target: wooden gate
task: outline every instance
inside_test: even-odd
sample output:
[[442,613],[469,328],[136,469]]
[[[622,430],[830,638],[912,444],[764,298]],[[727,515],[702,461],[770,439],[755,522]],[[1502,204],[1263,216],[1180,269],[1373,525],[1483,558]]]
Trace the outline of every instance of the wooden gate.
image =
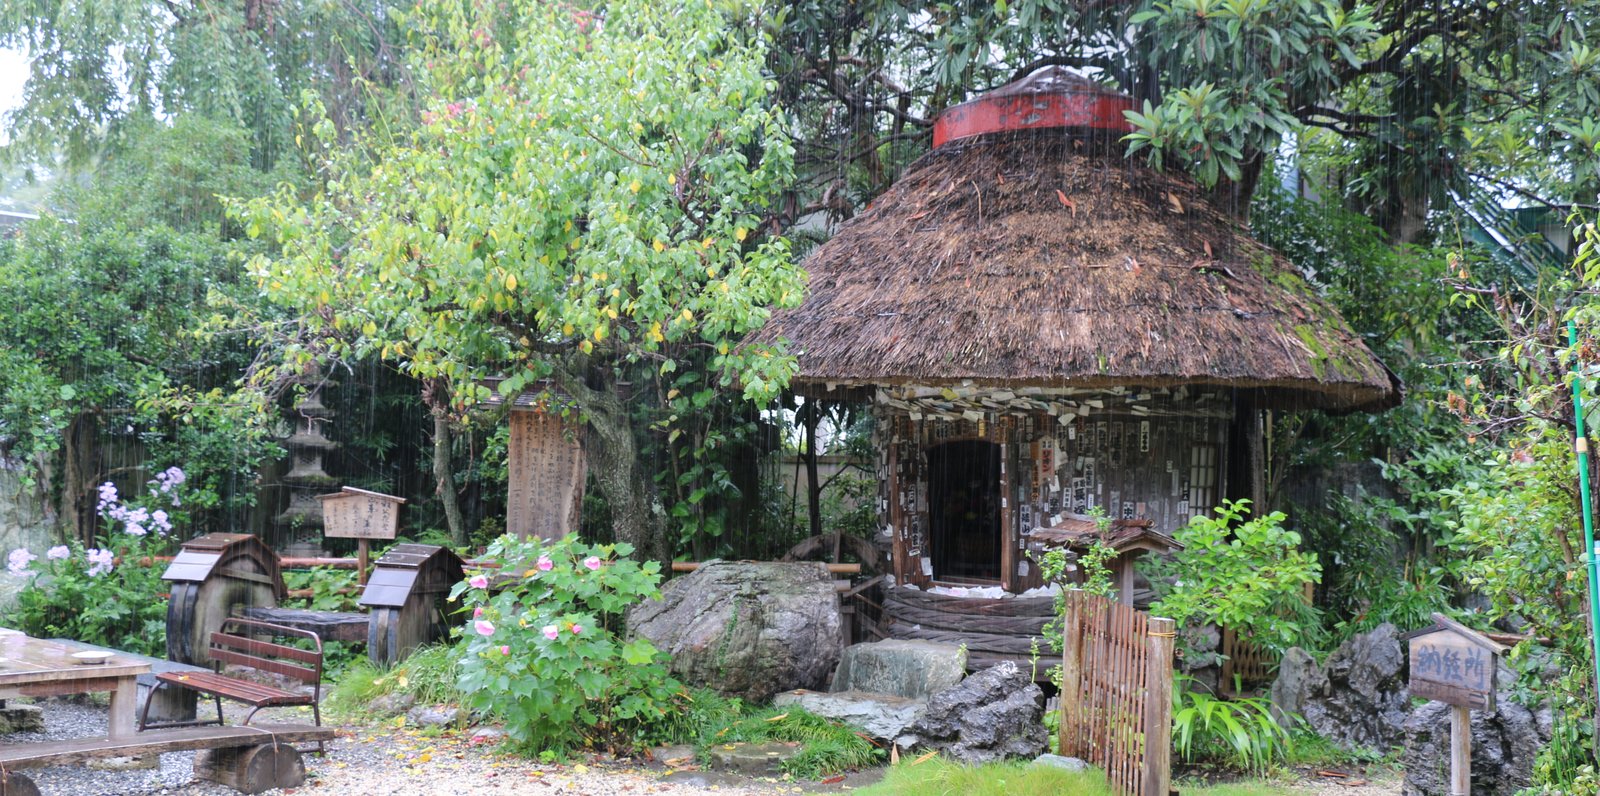
[[1173,677],[1174,621],[1151,616],[1107,599],[1075,589],[1067,591],[1059,745],[1060,754],[1077,757],[1102,768],[1115,789],[1131,796],[1168,796],[1170,784],[1171,692]]

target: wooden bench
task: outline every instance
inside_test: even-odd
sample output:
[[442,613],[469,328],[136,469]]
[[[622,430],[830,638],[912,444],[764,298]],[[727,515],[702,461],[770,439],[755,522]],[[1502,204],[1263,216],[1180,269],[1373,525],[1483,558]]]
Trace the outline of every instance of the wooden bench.
[[276,788],[294,788],[304,783],[304,764],[293,743],[326,742],[335,736],[334,728],[297,724],[262,724],[249,726],[195,727],[146,731],[127,738],[70,740],[0,746],[0,796],[39,796],[39,790],[27,777],[13,772],[26,769],[80,763],[94,758],[139,756],[197,749],[195,776],[253,794]]
[[[192,690],[212,697],[216,704],[218,725],[224,724],[221,702],[224,698],[252,705],[242,724],[247,726],[260,708],[308,705],[312,707],[315,725],[320,727],[320,687],[323,664],[322,643],[316,633],[295,628],[247,619],[229,619],[210,636],[208,656],[217,668],[216,672],[163,672],[155,674],[158,689],[162,684]],[[220,670],[227,664],[240,665],[297,679],[313,686],[309,695],[224,675]],[[148,721],[148,700],[139,720],[139,730],[208,724],[213,722],[172,722],[152,726]],[[261,636],[277,638],[302,638],[311,642],[312,650],[261,640]]]

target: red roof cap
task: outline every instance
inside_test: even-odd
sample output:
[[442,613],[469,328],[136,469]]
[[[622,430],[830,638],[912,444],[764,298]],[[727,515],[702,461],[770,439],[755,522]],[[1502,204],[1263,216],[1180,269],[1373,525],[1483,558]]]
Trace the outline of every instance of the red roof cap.
[[1134,109],[1132,98],[1101,87],[1088,79],[1061,67],[1046,67],[972,100],[949,108],[940,114],[934,125],[933,146],[938,147],[945,143],[988,133],[1030,129],[1068,127],[1105,130],[1121,133],[1132,132],[1133,128],[1125,119],[1122,111]]

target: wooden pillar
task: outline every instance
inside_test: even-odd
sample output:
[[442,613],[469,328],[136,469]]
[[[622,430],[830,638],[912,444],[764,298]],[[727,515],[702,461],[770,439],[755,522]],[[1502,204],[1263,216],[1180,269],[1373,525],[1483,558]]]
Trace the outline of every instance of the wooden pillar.
[[1130,550],[1119,556],[1113,562],[1113,575],[1118,591],[1119,603],[1133,607],[1134,580],[1136,560],[1144,551],[1138,550]]
[[1451,727],[1450,750],[1451,764],[1449,796],[1470,796],[1471,784],[1471,738],[1470,707],[1456,705],[1451,707],[1450,720]]
[[898,446],[891,429],[888,445],[886,492],[885,498],[888,505],[888,520],[891,531],[892,557],[892,569],[897,587],[907,584],[907,551],[905,535],[905,513],[901,504],[902,499],[899,475]]
[[[1007,592],[1019,592],[1016,574],[1016,525],[1012,516],[1012,508],[1015,504],[1015,496],[1012,491],[1011,465],[1010,456],[1014,447],[1003,442],[999,444],[1000,456],[999,490],[1000,498],[1000,579],[1003,590]],[[996,430],[998,433],[1000,424],[996,423]]]
[[1144,749],[1141,793],[1145,796],[1165,796],[1169,793],[1171,777],[1171,693],[1173,681],[1173,657],[1175,642],[1175,623],[1169,618],[1151,617],[1147,628],[1146,695],[1144,710]]
[[1061,716],[1058,726],[1058,753],[1068,757],[1081,752],[1070,735],[1078,729],[1077,723],[1082,711],[1080,703],[1082,668],[1082,623],[1084,619],[1082,601],[1083,591],[1073,588],[1066,595],[1065,607],[1061,690],[1059,700]]

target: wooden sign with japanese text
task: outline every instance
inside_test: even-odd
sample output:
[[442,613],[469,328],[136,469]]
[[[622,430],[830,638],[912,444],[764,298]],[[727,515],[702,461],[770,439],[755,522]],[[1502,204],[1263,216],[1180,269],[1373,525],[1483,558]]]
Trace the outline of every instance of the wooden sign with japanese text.
[[378,539],[395,539],[398,525],[398,508],[406,502],[403,498],[344,486],[341,492],[318,496],[322,506],[325,536],[335,538]]
[[522,538],[533,536],[549,540],[557,539],[578,529],[587,464],[581,442],[582,426],[575,419],[567,419],[555,412],[517,408],[510,413],[510,437],[508,452],[507,532]]
[[1439,614],[1434,614],[1435,625],[1407,634],[1410,656],[1410,689],[1413,696],[1436,700],[1455,706],[1484,710],[1493,709],[1497,682],[1498,657],[1507,648]]

